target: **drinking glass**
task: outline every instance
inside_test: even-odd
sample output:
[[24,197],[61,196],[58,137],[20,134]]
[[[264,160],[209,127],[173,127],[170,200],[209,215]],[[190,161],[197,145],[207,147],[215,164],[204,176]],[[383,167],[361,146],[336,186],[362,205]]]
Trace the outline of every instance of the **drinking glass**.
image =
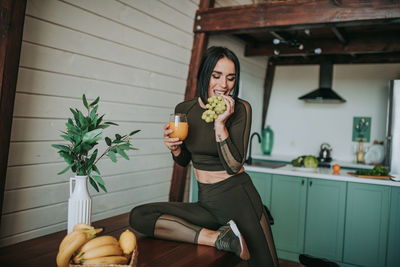
[[174,130],[173,131],[169,136],[172,138],[176,138],[177,137],[181,140],[185,140],[188,134],[188,126],[187,119],[185,114],[177,113],[175,114],[170,114],[169,125],[170,129]]

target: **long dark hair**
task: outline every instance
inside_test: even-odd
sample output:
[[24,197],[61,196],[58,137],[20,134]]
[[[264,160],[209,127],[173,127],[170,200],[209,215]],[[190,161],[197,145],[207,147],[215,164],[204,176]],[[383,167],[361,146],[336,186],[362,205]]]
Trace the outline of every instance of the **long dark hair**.
[[209,83],[211,75],[218,60],[225,57],[233,61],[235,68],[235,83],[232,92],[232,98],[237,99],[239,92],[240,68],[239,61],[237,57],[232,51],[225,47],[212,46],[205,51],[202,57],[197,76],[197,89],[199,92],[200,97],[205,104],[207,103]]

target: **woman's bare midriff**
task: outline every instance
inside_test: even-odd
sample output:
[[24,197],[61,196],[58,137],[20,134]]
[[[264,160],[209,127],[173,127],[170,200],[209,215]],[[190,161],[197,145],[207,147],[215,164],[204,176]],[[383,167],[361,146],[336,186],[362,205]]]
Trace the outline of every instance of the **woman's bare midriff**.
[[[229,174],[225,171],[208,171],[196,169],[194,167],[194,172],[196,176],[198,182],[206,184],[213,184],[224,180],[234,175]],[[242,167],[240,171],[235,174],[238,174],[244,172],[244,167]]]

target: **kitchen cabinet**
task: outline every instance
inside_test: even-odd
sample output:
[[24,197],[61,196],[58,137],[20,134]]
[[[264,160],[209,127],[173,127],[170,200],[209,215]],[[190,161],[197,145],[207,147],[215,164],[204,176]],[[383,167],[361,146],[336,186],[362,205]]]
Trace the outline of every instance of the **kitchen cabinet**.
[[390,192],[391,188],[388,186],[356,183],[348,182],[345,227],[345,235],[343,261],[345,263],[366,266],[385,266],[388,227]]
[[280,175],[273,175],[270,210],[275,222],[272,228],[275,244],[280,258],[298,261],[298,254],[303,252],[305,221],[307,182],[306,184],[307,179],[292,176]]
[[270,208],[271,188],[272,180],[272,176],[271,174],[255,172],[248,172],[248,173],[251,178],[253,183],[261,197],[263,204]]
[[276,246],[278,250],[278,254],[284,258],[298,261],[298,254],[305,253],[318,257],[325,258],[336,261],[341,261],[343,244],[346,188],[346,182],[335,181],[280,175],[273,175],[271,205],[271,212],[275,220],[275,225],[272,227]]
[[305,245],[304,249],[305,253],[316,257],[325,258],[339,262],[342,260],[342,256],[344,232],[345,203],[346,199],[346,189],[347,183],[343,182],[309,178],[308,182],[306,223],[305,234]]
[[400,208],[400,187],[393,187],[391,193],[391,205],[390,210],[389,227],[388,242],[387,257],[387,261],[386,266],[400,266]]

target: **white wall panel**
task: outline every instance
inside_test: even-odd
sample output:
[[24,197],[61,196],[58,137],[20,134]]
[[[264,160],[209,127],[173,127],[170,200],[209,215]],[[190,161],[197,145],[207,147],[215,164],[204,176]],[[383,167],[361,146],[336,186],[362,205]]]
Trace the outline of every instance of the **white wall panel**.
[[[188,64],[181,63],[136,49],[124,46],[111,41],[105,40],[98,37],[90,36],[84,33],[69,29],[61,26],[48,23],[32,17],[27,17],[24,29],[24,41],[78,54],[129,67],[146,70],[175,77],[179,79],[186,79],[187,76]],[[38,32],[43,32],[47,34],[35,34]]]
[[[60,130],[65,130],[66,118],[71,117],[70,107],[84,110],[81,99],[84,92],[90,102],[100,95],[99,114],[105,114],[105,120],[119,122],[119,127],[112,126],[104,131],[104,136],[127,133],[138,128],[142,131],[133,137],[133,146],[140,149],[127,153],[132,158],[128,161],[118,156],[117,164],[105,157],[97,163],[107,187],[109,193],[97,192],[90,187],[93,198],[93,221],[127,212],[135,206],[142,203],[168,200],[168,195],[172,170],[172,159],[162,140],[162,128],[176,104],[183,100],[193,37],[192,29],[193,3],[177,8],[159,1],[143,2],[129,2],[129,6],[121,1],[88,1],[28,0],[24,30],[10,147],[2,222],[0,232],[0,246],[11,244],[66,228],[67,212],[67,202],[69,195],[69,177],[74,176],[70,171],[62,175],[56,175],[66,166],[51,144],[64,143],[60,136]],[[98,147],[101,153],[106,147],[103,141]],[[149,12],[149,8],[157,10],[157,17]]]
[[[121,44],[139,49],[171,59],[175,59],[187,64],[190,60],[190,54],[191,45],[185,49],[178,45],[161,39],[153,35],[146,32],[129,27],[93,13],[82,9],[64,2],[52,0],[30,0],[27,4],[26,13],[31,16],[39,18],[43,20],[79,31]],[[175,41],[180,42],[179,39]]]
[[[175,88],[185,88],[186,82],[184,79],[178,78],[136,68],[129,67],[122,65],[80,55],[69,52],[41,46],[30,43],[24,42],[22,44],[20,66],[22,67],[66,74],[98,80],[112,82],[119,84],[130,85],[142,87],[169,91],[178,90]],[[185,89],[180,89],[183,93]]]

